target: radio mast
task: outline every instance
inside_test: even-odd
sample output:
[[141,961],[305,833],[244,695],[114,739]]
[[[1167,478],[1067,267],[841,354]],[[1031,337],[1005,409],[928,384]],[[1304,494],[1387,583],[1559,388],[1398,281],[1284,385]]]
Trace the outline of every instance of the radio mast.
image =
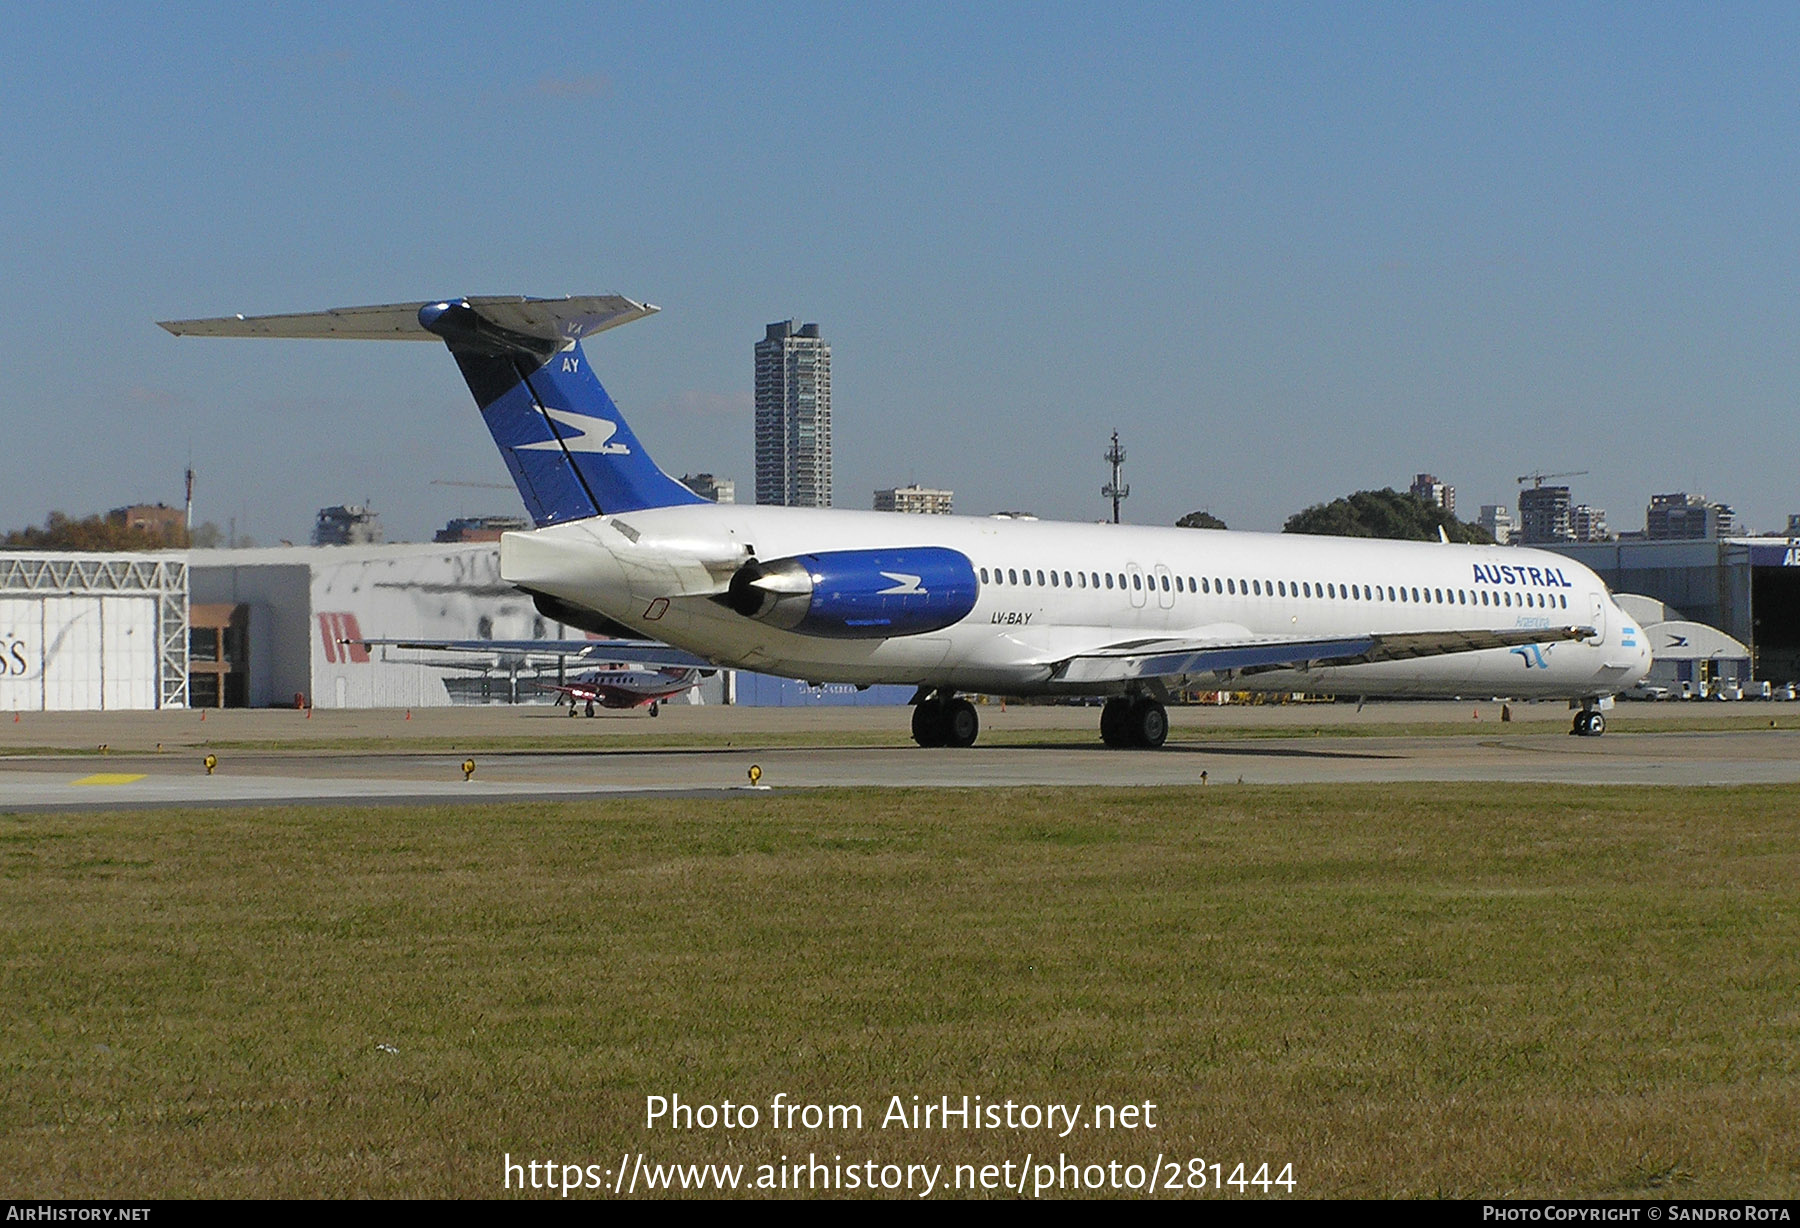
[[1110,498],[1112,503],[1112,522],[1116,524],[1121,522],[1120,504],[1123,499],[1129,496],[1130,488],[1121,481],[1122,465],[1126,458],[1126,452],[1119,443],[1119,432],[1115,429],[1111,436],[1111,446],[1102,458],[1111,464],[1111,481],[1101,489],[1103,496]]

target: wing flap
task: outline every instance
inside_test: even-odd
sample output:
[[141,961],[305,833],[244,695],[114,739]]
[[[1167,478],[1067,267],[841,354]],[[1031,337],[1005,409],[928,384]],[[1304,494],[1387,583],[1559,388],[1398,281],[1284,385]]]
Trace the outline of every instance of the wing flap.
[[1135,640],[1077,655],[1059,664],[1053,682],[1083,685],[1131,680],[1228,673],[1248,674],[1278,669],[1299,669],[1368,664],[1590,638],[1596,633],[1592,627],[1575,627],[1489,630],[1452,630],[1306,638],[1254,637],[1236,640]]
[[366,646],[389,647],[412,651],[430,651],[575,658],[591,662],[624,663],[656,668],[713,669],[715,662],[658,642],[623,640],[427,640],[370,638],[348,641]]

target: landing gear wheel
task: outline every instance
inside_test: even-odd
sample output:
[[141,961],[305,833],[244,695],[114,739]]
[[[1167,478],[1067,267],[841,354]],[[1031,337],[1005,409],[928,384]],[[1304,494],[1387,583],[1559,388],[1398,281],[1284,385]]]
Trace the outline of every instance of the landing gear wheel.
[[1131,744],[1127,730],[1131,701],[1124,698],[1111,698],[1106,701],[1101,713],[1100,730],[1104,744],[1113,748],[1123,748]]
[[920,747],[941,747],[947,744],[948,734],[945,706],[941,700],[929,699],[915,705],[911,721],[913,738]]
[[1168,732],[1168,719],[1164,705],[1145,696],[1110,698],[1101,711],[1101,736],[1107,747],[1158,749],[1165,743]]
[[1605,730],[1605,718],[1602,712],[1590,709],[1577,712],[1571,732],[1574,736],[1595,737],[1602,735]]
[[588,700],[585,705],[585,716],[591,718],[595,716],[596,709],[593,700]]
[[979,733],[979,719],[975,707],[966,699],[954,699],[943,705],[943,714],[940,725],[944,735],[944,744],[951,747],[962,748],[973,746]]
[[568,704],[567,711],[567,716],[573,718],[578,715],[575,703],[572,701]]
[[648,707],[648,716],[655,717],[659,715],[659,701],[652,701]]
[[1149,752],[1168,742],[1168,710],[1153,699],[1133,694],[1129,699],[1108,699],[1105,708],[1100,709],[1100,740],[1111,747],[1139,747]]
[[1144,749],[1158,749],[1165,743],[1169,728],[1166,710],[1162,704],[1153,700],[1143,699],[1133,706],[1128,727],[1132,744]]

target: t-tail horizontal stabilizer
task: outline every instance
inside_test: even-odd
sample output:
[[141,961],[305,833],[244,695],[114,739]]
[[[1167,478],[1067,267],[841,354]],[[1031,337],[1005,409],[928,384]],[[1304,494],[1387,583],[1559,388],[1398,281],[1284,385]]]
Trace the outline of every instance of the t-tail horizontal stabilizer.
[[659,309],[615,295],[540,299],[512,296],[487,296],[255,317],[237,316],[161,323],[174,335],[370,340],[442,340],[456,360],[536,525],[541,526],[605,514],[704,501],[655,466],[594,374],[579,343],[582,338],[652,314]]

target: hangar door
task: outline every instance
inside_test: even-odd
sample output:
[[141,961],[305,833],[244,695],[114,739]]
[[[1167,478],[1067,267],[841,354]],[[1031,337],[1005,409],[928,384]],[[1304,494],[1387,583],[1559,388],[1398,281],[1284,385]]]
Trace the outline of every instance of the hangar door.
[[157,707],[157,607],[155,598],[148,596],[67,595],[63,596],[0,598],[0,655],[5,667],[0,673],[0,711],[150,709]]
[[1752,591],[1753,637],[1757,656],[1755,678],[1777,682],[1800,681],[1800,566],[1753,566],[1751,576]]

